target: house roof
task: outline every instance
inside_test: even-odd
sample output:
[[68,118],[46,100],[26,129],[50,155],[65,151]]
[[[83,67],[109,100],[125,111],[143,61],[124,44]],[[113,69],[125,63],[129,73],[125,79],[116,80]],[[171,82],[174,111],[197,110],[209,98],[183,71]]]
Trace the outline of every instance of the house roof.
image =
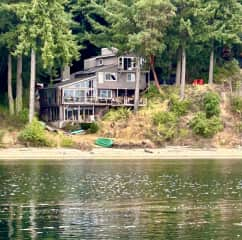
[[99,71],[100,70],[102,70],[112,68],[117,66],[117,64],[109,64],[111,65],[100,66],[94,67],[87,70],[81,71],[76,72],[71,75],[72,78],[77,78],[79,76],[87,74],[93,74]]
[[68,85],[74,83],[79,82],[79,81],[91,78],[95,76],[95,74],[90,74],[92,75],[88,74],[90,75],[85,75],[82,77],[75,78],[70,80],[63,81],[52,86],[55,87],[60,87]]

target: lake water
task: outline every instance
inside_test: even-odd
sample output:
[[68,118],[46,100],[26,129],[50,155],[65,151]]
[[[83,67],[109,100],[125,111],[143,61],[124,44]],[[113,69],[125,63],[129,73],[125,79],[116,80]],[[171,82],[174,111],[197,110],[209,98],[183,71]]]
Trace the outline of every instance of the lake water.
[[85,161],[47,162],[43,161],[33,162],[0,162],[0,240],[53,239],[61,239],[65,240],[72,239],[133,239],[137,240],[142,239],[174,239],[191,240],[202,239],[207,240],[242,239],[242,161],[229,160],[159,161],[117,161]]

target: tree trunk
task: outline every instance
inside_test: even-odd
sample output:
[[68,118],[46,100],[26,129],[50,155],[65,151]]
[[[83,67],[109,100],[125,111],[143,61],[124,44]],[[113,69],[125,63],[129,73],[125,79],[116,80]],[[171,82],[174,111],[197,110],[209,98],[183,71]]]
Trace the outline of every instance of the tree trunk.
[[182,47],[182,56],[181,71],[181,79],[180,94],[180,98],[183,99],[184,99],[185,95],[185,86],[186,70],[186,54],[185,47]]
[[214,70],[214,49],[212,49],[210,54],[210,58],[209,73],[209,84],[213,84],[213,80]]
[[29,95],[30,93],[29,100],[29,122],[33,122],[32,121],[34,117],[34,113],[35,99],[35,90],[36,72],[36,56],[35,51],[33,48],[31,51],[31,69],[30,86],[30,90]]
[[9,111],[10,115],[13,115],[14,113],[14,102],[12,90],[12,58],[10,54],[8,56],[8,95]]
[[178,87],[181,83],[181,52],[179,49],[178,54],[177,62],[176,77],[176,84]]
[[152,54],[150,57],[150,65],[151,69],[154,79],[155,84],[157,88],[159,91],[160,92],[161,92],[161,88],[159,82],[155,69],[155,66],[154,57]]
[[16,91],[16,111],[17,113],[21,112],[23,107],[22,98],[22,91],[23,93],[22,87],[23,89],[22,84],[22,56],[18,56],[17,61],[17,74]]
[[135,81],[136,79],[135,84],[135,92],[134,107],[134,112],[136,113],[138,111],[139,103],[139,98],[140,82],[141,71],[140,66],[140,59],[139,57],[135,58],[137,59],[136,62],[136,76]]

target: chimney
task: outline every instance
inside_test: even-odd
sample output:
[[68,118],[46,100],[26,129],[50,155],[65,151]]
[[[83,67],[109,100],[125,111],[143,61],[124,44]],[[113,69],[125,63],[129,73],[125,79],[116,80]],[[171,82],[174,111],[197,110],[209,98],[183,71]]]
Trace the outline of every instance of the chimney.
[[62,81],[70,80],[70,66],[65,66],[62,70],[62,72],[61,77]]
[[117,49],[112,47],[113,48],[102,48],[101,51],[101,55],[103,56],[108,55],[115,54],[119,51]]

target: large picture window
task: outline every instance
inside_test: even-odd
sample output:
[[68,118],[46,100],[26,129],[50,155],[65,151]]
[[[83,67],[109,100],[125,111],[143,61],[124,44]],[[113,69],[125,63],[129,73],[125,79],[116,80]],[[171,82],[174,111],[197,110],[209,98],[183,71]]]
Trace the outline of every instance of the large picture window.
[[102,89],[100,90],[99,91],[99,98],[104,99],[108,99],[112,98],[112,90]]

